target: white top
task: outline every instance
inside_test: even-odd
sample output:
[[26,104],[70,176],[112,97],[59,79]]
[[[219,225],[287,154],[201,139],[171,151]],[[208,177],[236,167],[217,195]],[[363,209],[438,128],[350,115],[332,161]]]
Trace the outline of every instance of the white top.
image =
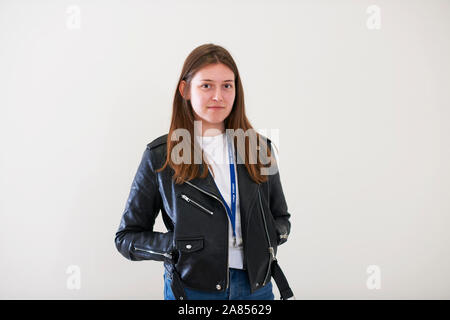
[[[220,192],[230,208],[231,208],[231,186],[227,140],[224,132],[222,134],[214,136],[200,136],[196,135],[197,142],[203,150],[205,156],[212,167],[214,174],[210,171]],[[230,268],[243,269],[243,262],[244,258],[242,234],[241,229],[241,220],[238,182],[236,164],[236,160],[234,154],[233,154],[236,182],[236,219],[235,223],[236,231],[236,246],[234,246],[232,225],[230,219],[228,219],[229,225],[229,250],[228,259]]]

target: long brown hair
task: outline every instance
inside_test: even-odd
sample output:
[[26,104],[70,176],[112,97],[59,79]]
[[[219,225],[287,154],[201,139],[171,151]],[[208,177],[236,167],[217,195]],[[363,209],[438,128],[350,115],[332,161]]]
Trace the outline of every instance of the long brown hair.
[[[238,69],[235,62],[230,54],[227,50],[220,46],[211,43],[201,45],[194,49],[185,60],[180,77],[177,84],[174,97],[171,123],[167,139],[167,156],[164,165],[157,172],[164,170],[168,164],[174,170],[173,179],[179,184],[197,177],[206,178],[210,164],[204,161],[203,151],[201,151],[201,164],[194,162],[194,118],[193,109],[190,100],[185,99],[187,93],[190,88],[192,79],[198,70],[208,65],[221,63],[227,66],[233,71],[235,78],[235,99],[230,113],[224,121],[225,129],[231,129],[235,130],[242,129],[244,133],[249,129],[254,130],[245,113],[244,93]],[[191,152],[191,158],[189,163],[174,163],[171,158],[172,150],[178,141],[172,141],[171,137],[176,129],[186,129],[192,138],[188,141],[183,141],[190,144]],[[268,177],[261,174],[261,168],[271,166],[271,161],[268,165],[266,159],[263,163],[259,157],[255,157],[256,160],[249,161],[250,154],[249,137],[245,135],[245,156],[239,152],[243,148],[238,148],[239,154],[252,180],[259,184],[259,183],[267,181]],[[260,143],[260,147],[264,150],[272,162],[277,160],[271,156],[271,150],[257,132],[253,131],[256,135],[257,139]],[[180,84],[182,80],[186,81],[183,96],[179,90]],[[200,169],[200,164],[203,168],[203,172],[199,175]],[[237,147],[236,137],[234,135],[234,143]]]

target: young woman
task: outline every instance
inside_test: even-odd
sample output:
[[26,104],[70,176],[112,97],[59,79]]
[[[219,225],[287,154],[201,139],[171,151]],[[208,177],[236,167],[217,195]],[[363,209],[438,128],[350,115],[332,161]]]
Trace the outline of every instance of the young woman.
[[[182,299],[274,299],[271,277],[276,281],[282,299],[292,298],[293,294],[276,260],[277,246],[285,242],[290,232],[289,215],[270,141],[254,131],[245,114],[243,87],[236,64],[227,50],[214,44],[205,44],[194,49],[185,61],[174,97],[171,125],[168,133],[157,138],[147,145],[133,182],[123,215],[115,239],[115,244],[119,252],[129,260],[155,260],[164,262],[164,296],[165,300]],[[153,232],[154,221],[160,210],[168,233]]]

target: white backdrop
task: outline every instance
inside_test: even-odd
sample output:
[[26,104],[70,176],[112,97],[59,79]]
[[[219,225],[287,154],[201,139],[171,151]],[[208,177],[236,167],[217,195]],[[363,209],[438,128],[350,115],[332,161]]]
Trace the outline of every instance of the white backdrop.
[[[290,240],[279,248],[278,258],[298,299],[450,299],[450,169],[450,85],[450,1],[212,1],[32,1],[0,0],[0,121],[1,131],[0,208],[0,299],[163,299],[163,264],[155,261],[130,262],[119,254],[113,241],[145,144],[168,132],[175,86],[185,58],[196,46],[211,42],[225,47],[233,55],[242,76],[248,117],[257,130],[278,130],[280,173],[292,224]],[[165,231],[160,215],[155,230]]]

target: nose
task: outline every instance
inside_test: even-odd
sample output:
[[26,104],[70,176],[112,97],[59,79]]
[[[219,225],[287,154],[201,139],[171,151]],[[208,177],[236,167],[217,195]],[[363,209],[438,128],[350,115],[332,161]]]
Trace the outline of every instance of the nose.
[[224,100],[222,98],[221,88],[219,87],[215,90],[213,98],[214,101],[220,101]]

